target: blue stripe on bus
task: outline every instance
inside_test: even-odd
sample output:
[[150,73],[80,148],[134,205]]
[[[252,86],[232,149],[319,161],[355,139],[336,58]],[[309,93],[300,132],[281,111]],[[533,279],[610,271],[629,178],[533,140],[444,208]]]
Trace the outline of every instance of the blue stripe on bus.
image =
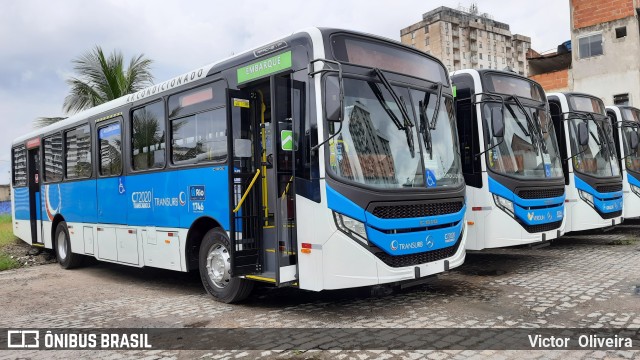
[[640,188],[640,180],[635,177],[636,176],[627,171],[627,175],[628,183],[635,186]]
[[[108,224],[125,224],[133,226],[157,226],[183,228],[189,228],[196,219],[205,216],[211,217],[218,221],[225,230],[229,230],[228,175],[226,165],[200,168],[159,172],[131,176],[84,180],[55,184],[43,185],[43,220],[51,220],[55,214],[60,213],[67,222],[101,223]],[[29,211],[28,188],[14,189],[16,202],[16,219],[29,219]]]
[[[497,195],[513,202],[515,216],[528,225],[536,225],[550,223],[560,221],[564,218],[564,206],[565,194],[558,197],[535,199],[524,199],[518,196],[512,191],[489,176],[489,192]],[[538,207],[544,207],[541,209],[531,209]]]
[[362,222],[366,222],[365,210],[346,197],[339,193],[328,185],[326,187],[327,201],[328,207],[333,210],[347,216]]
[[581,190],[590,194],[593,196],[594,205],[597,210],[602,213],[608,213],[617,211],[621,211],[623,208],[623,204],[622,191],[603,193],[597,191],[591,186],[574,174],[575,186],[578,190]]
[[[378,218],[371,213],[366,211],[349,199],[327,185],[326,187],[328,207],[332,210],[362,222],[366,225],[366,229],[369,241],[389,254],[394,255],[401,255],[412,254],[435,250],[454,245],[460,236],[464,224],[465,206],[457,213],[434,216],[429,216],[417,218],[387,219]],[[384,230],[402,230],[408,228],[407,232],[393,234],[385,233]],[[443,228],[426,230],[427,226],[450,225]]]
[[514,203],[514,211],[516,216],[528,225],[536,225],[560,221],[564,218],[564,206],[563,204],[553,207],[546,208],[540,209],[527,209],[520,206]]
[[28,187],[21,187],[19,188],[12,189],[14,195],[14,199],[15,219],[18,220],[30,220],[29,194]]
[[382,250],[391,255],[404,255],[436,250],[448,247],[453,246],[460,236],[464,222],[459,220],[454,226],[437,229],[403,233],[393,234],[387,234],[367,226],[367,232],[369,240]]
[[557,197],[537,199],[524,199],[518,196],[512,191],[494,179],[489,176],[489,192],[495,194],[513,202],[513,203],[525,208],[530,207],[550,206],[557,204],[564,204],[565,194],[561,196]]

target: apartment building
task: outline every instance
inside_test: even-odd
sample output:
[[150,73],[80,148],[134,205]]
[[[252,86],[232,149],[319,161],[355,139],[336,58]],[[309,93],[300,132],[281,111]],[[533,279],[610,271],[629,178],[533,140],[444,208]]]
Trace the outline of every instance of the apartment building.
[[462,8],[454,9],[446,7],[440,7],[423,14],[422,20],[401,30],[401,42],[439,58],[450,71],[466,68],[512,70],[519,74],[527,76],[528,70],[526,55],[531,46],[531,37],[511,33],[508,24],[496,21],[487,13],[479,14],[477,6],[473,5],[470,9]]
[[638,16],[640,12],[640,0],[571,0],[572,57],[571,82],[570,86],[573,90],[592,94],[598,96],[607,104],[640,106],[640,62],[638,58],[640,54],[640,36]]

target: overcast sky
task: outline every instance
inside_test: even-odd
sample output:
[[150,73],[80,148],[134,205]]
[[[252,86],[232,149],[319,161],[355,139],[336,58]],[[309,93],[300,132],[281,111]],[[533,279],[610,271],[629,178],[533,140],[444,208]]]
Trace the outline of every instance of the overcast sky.
[[[154,61],[152,69],[156,83],[252,47],[258,46],[302,28],[313,26],[335,27],[367,32],[398,40],[400,29],[419,21],[423,13],[442,5],[456,8],[460,5],[467,7],[473,2],[468,0],[414,1],[329,0],[321,1],[211,1],[105,0],[99,1],[71,0],[43,1],[22,0],[3,2],[0,20],[0,184],[9,183],[10,145],[12,139],[32,130],[32,121],[39,116],[60,116],[62,103],[68,91],[65,81],[73,72],[70,60],[99,45],[107,52],[119,48],[127,59],[142,52]],[[491,14],[495,20],[508,23],[512,32],[532,37],[532,48],[541,51],[552,49],[569,38],[569,1],[547,0],[527,1],[477,0],[479,11]]]

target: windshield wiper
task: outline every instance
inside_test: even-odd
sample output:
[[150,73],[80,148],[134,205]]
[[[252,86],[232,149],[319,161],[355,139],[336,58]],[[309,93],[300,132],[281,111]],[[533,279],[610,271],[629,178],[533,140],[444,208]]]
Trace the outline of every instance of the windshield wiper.
[[[374,68],[373,70],[381,82],[390,93],[393,100],[400,111],[404,121],[404,125],[400,125],[400,123],[395,115],[391,116],[399,130],[404,130],[406,136],[407,142],[412,158],[415,157],[415,145],[413,141],[413,134],[411,129],[414,125],[409,116],[402,100],[397,94],[390,84],[385,76],[378,68]],[[381,93],[379,98],[377,93],[376,95],[387,113],[392,112],[387,106]]]
[[428,92],[425,92],[425,97],[423,101],[419,101],[420,123],[419,131],[422,135],[426,150],[429,151],[430,160],[433,160],[432,141],[431,131],[436,129],[437,122],[439,117],[439,110],[442,99],[442,83],[436,83],[437,91],[436,102],[433,114],[430,120],[427,120],[427,116],[426,111],[431,98],[432,93]]
[[526,109],[522,104],[520,100],[516,95],[512,95],[511,97],[520,110],[522,111],[526,119],[528,125],[531,129],[531,136],[533,141],[537,143],[537,147],[542,156],[542,152],[548,152],[542,140],[542,136],[540,133],[540,128],[538,124],[532,120],[528,113]]
[[426,101],[419,101],[420,114],[420,126],[419,130],[423,138],[423,141],[426,149],[429,153],[429,157],[431,161],[433,158],[431,130],[432,130],[428,123],[426,112],[427,107],[431,94],[426,92]]
[[[442,99],[442,83],[438,82],[436,86],[437,86],[438,91],[437,93],[436,102],[433,115],[431,120],[430,121],[429,125],[431,130],[435,130],[439,116],[439,110]],[[426,108],[427,104],[425,104],[425,110],[426,112]]]

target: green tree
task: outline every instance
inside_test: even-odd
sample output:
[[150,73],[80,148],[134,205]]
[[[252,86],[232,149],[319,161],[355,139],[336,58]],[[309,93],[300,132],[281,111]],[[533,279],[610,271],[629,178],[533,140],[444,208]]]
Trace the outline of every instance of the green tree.
[[[100,45],[72,61],[74,70],[77,74],[66,81],[70,87],[70,92],[66,97],[63,104],[63,111],[67,116],[138,91],[153,84],[153,77],[150,71],[152,60],[145,58],[143,54],[135,56],[130,60],[127,68],[125,68],[125,62],[123,54],[116,50],[106,57]],[[35,126],[40,127],[50,125],[67,117],[40,117],[35,120]]]

